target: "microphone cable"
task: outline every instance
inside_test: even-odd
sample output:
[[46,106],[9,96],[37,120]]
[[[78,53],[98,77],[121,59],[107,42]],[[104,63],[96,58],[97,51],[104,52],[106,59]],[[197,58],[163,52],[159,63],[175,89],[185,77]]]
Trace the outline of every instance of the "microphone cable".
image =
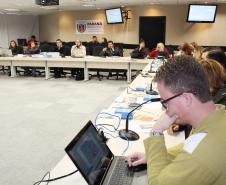
[[[77,172],[79,171],[77,170],[75,170],[75,171],[65,175],[51,179],[50,178],[50,172],[48,172],[43,176],[42,180],[36,182],[32,185],[39,185],[44,182],[48,182],[47,183],[46,185],[48,185],[48,183],[54,181],[67,177],[72,175],[76,173]],[[48,179],[49,178],[48,180],[44,180],[44,178],[48,175],[49,175]]]

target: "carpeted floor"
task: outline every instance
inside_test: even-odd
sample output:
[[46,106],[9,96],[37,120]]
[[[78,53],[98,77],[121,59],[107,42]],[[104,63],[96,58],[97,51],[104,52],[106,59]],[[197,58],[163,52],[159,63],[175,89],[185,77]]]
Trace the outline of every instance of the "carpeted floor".
[[53,168],[61,158],[65,155],[64,148],[89,119],[94,120],[97,113],[103,109],[108,107],[119,94],[124,90],[127,85],[126,81],[108,80],[99,81],[93,80],[86,82],[69,79],[57,79],[43,80],[43,78],[11,78],[0,74],[0,165],[1,170],[0,177],[0,185],[31,185],[42,177],[45,173]]

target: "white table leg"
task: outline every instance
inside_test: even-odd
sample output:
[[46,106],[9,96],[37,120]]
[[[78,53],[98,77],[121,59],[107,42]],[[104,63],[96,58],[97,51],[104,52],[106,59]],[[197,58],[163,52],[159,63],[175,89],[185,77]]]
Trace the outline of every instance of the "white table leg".
[[89,79],[89,75],[87,65],[86,61],[85,63],[84,70],[84,81],[88,81]]
[[10,70],[11,72],[11,77],[15,77],[16,75],[16,70],[15,66],[13,66],[12,60],[11,62]]
[[128,63],[127,76],[127,82],[130,83],[131,81],[131,67],[130,63]]
[[50,77],[50,68],[49,68],[46,60],[45,67],[45,78],[47,81]]

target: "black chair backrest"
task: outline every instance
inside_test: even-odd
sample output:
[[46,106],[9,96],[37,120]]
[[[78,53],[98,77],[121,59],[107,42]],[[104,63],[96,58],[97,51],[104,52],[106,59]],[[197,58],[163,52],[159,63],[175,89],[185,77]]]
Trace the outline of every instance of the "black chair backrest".
[[85,46],[86,50],[86,55],[91,55],[89,47]]
[[18,38],[17,41],[18,45],[21,46],[27,46],[27,40],[23,38]]
[[104,47],[100,45],[98,46],[97,46],[93,48],[93,52],[92,55],[95,56],[100,56],[100,52],[102,51]]

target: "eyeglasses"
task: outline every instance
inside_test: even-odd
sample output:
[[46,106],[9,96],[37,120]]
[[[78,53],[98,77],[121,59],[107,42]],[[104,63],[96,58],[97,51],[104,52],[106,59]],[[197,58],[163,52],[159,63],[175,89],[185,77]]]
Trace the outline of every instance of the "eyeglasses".
[[183,94],[184,92],[177,94],[167,99],[163,100],[160,101],[163,107],[163,108],[167,109],[167,102],[168,102],[173,99]]

